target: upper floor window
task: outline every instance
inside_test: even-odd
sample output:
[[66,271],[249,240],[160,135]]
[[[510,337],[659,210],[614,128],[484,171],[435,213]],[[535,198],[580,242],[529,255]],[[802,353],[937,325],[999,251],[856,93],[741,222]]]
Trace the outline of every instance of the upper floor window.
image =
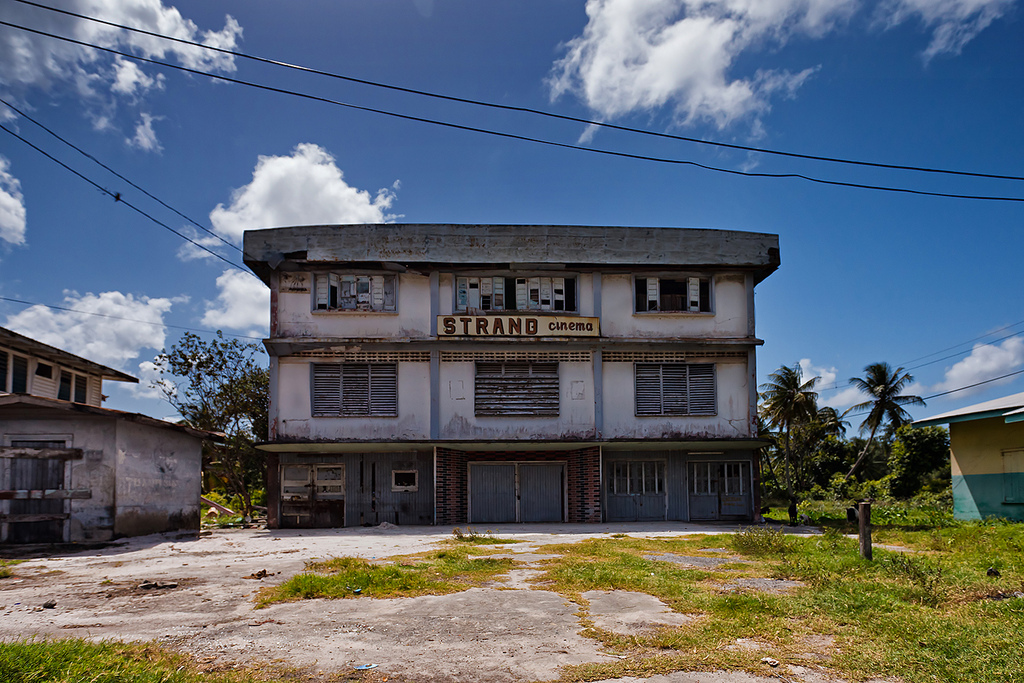
[[711,302],[711,278],[700,277],[666,278],[654,277],[635,277],[635,312],[657,311],[666,312],[699,312],[708,313],[712,311]]
[[67,370],[61,369],[58,387],[58,393],[57,398],[60,400],[71,401],[73,397],[75,403],[87,403],[88,377],[76,374]]
[[343,363],[339,364],[312,364],[312,416],[397,416],[397,363]]
[[495,363],[477,363],[475,382],[475,414],[479,416],[557,416],[559,412],[559,388],[558,363],[501,362]]
[[715,369],[714,363],[635,363],[635,396],[637,416],[677,415],[715,415],[717,411]]
[[315,273],[314,278],[314,293],[315,311],[358,311],[395,312],[397,308],[397,276],[392,274],[370,275],[354,275],[331,273]]
[[554,311],[577,312],[577,282],[575,276],[563,277],[538,276],[534,277],[513,277],[495,276],[491,277],[456,277],[456,296],[455,311],[462,312],[474,310],[487,311]]

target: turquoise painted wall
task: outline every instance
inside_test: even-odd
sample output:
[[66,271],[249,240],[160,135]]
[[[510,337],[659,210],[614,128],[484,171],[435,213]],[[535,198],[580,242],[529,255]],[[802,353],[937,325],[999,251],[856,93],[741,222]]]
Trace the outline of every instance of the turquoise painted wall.
[[1024,503],[1011,504],[1003,503],[1006,483],[1004,478],[1011,477],[1016,480],[1010,483],[1019,491],[1024,484],[1024,473],[999,474],[952,475],[952,492],[954,503],[954,518],[959,519],[981,519],[991,515],[1024,522]]

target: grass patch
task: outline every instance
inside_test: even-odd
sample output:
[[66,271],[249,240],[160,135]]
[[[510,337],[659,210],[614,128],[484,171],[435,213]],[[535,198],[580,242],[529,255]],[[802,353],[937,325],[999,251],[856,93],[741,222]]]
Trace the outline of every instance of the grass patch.
[[0,559],[0,579],[13,577],[14,573],[11,567],[24,561],[22,560],[12,560]]
[[468,527],[464,532],[460,527],[455,527],[452,532],[452,541],[457,543],[475,545],[510,544],[520,543],[521,541],[513,539],[503,538],[494,536],[492,531],[486,530],[483,534],[477,531],[472,527]]
[[189,657],[163,649],[154,644],[109,642],[95,643],[79,639],[0,642],[0,679],[6,683],[251,683],[273,680],[298,680],[286,672],[276,671],[272,672],[246,671],[205,672]]
[[345,598],[366,597],[387,598],[459,592],[481,584],[514,568],[517,564],[511,559],[489,557],[484,553],[461,547],[452,547],[404,558],[398,558],[387,564],[372,563],[362,558],[342,557],[320,562],[307,563],[306,572],[295,576],[279,586],[263,589],[259,594],[257,606],[262,607],[274,602],[316,598]]
[[[811,538],[789,536],[776,529],[752,528],[733,535],[682,539],[594,539],[570,546],[548,546],[544,551],[563,553],[560,558],[548,561],[544,577],[556,590],[585,606],[582,594],[589,590],[631,590],[656,596],[676,611],[697,616],[690,624],[625,637],[595,628],[584,632],[625,657],[622,661],[566,668],[561,680],[578,681],[681,670],[744,670],[765,675],[761,657],[769,656],[791,665],[821,665],[850,680],[889,676],[908,683],[941,680],[1024,681],[1024,650],[1018,646],[1024,622],[1024,585],[1024,525],[987,522],[946,524],[922,530],[915,525],[893,525],[876,534],[875,561],[869,562],[859,557],[857,541],[834,528]],[[693,569],[648,557],[669,554],[709,557],[715,554],[697,552],[710,544],[733,548],[731,554],[747,561]],[[768,593],[734,587],[735,579],[755,577],[798,580],[803,585],[787,593]],[[892,552],[877,547],[878,542],[906,547],[909,552]],[[738,647],[737,639],[758,644],[756,648]],[[988,567],[995,567],[1001,575],[988,576]]]

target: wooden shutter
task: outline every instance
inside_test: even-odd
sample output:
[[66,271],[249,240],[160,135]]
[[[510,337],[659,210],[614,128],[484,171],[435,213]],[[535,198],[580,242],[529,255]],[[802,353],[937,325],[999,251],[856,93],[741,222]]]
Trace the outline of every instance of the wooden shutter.
[[635,367],[635,393],[636,415],[662,415],[661,386],[661,364],[643,364],[637,363]]
[[369,372],[369,397],[368,414],[375,416],[397,416],[397,364],[373,364],[368,366]]
[[368,364],[342,364],[341,414],[346,415],[369,415],[369,368]]
[[559,384],[557,363],[478,363],[475,384],[475,415],[516,416],[557,416],[559,412]]
[[688,365],[689,379],[689,415],[713,415],[717,414],[716,399],[716,379],[715,366],[712,362],[704,364],[692,364]]
[[685,415],[690,414],[690,398],[688,388],[688,366],[684,364],[662,364],[661,368],[662,376],[662,414],[671,415]]
[[341,364],[313,364],[313,371],[312,414],[316,416],[326,416],[337,415],[341,413]]
[[4,351],[0,351],[0,393],[6,392],[8,385],[7,381],[8,361],[8,354]]
[[316,273],[314,280],[315,297],[316,305],[316,310],[327,310],[329,307],[329,279],[327,273]]
[[700,312],[702,309],[700,291],[700,279],[696,277],[690,277],[688,280],[688,309],[692,312]]

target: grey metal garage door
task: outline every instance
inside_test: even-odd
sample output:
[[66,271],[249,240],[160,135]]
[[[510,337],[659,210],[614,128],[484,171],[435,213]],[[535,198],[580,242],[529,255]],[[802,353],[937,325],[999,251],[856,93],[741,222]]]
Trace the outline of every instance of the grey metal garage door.
[[469,519],[470,523],[557,522],[563,520],[564,500],[564,465],[560,463],[472,463],[469,467]]

